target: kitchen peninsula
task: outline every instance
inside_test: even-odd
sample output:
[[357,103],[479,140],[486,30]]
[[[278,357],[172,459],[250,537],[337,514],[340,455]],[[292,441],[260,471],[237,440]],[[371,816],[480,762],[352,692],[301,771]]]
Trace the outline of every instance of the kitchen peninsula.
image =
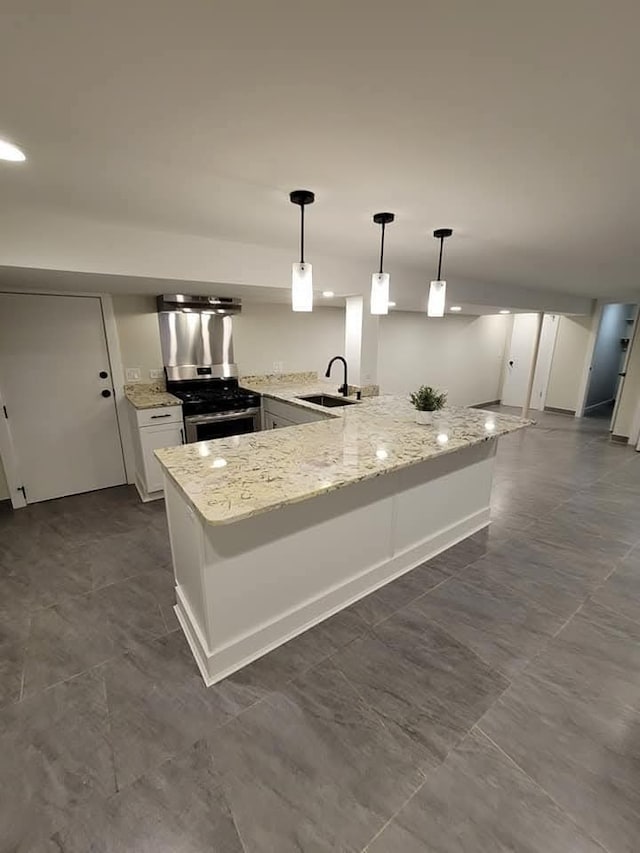
[[266,399],[300,407],[314,422],[156,451],[165,478],[165,495],[176,583],[176,612],[206,684],[213,684],[267,652],[489,524],[490,493],[497,438],[527,425],[526,420],[485,411],[452,407],[437,414],[433,426],[417,425],[409,402],[399,397],[374,397],[331,410],[297,399],[317,391],[317,385],[256,387]]

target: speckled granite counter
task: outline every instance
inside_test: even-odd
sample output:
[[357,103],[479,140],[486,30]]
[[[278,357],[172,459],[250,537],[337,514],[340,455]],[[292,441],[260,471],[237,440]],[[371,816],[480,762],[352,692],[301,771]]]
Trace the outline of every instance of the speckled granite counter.
[[137,383],[125,385],[124,392],[126,399],[137,409],[151,409],[178,405],[182,405],[181,400],[173,395],[167,392],[162,385]]
[[297,399],[301,394],[335,393],[335,383],[316,382],[295,386],[253,384],[253,388],[266,396],[321,413],[324,420],[280,430],[256,433],[160,450],[156,454],[167,475],[206,522],[213,525],[227,524],[397,470],[480,443],[527,426],[521,419],[473,409],[451,407],[438,414],[432,427],[415,424],[413,408],[405,398],[388,396],[368,398],[345,408],[328,409]]

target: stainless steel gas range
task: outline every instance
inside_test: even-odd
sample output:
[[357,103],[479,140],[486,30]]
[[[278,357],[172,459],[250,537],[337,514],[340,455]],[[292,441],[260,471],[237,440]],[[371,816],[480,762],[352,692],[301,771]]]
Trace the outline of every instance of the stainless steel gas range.
[[176,295],[158,296],[158,305],[161,344],[168,391],[182,400],[186,442],[192,442],[252,432],[260,429],[260,395],[238,386],[238,370],[233,357],[232,316],[241,311],[241,300],[229,298]]

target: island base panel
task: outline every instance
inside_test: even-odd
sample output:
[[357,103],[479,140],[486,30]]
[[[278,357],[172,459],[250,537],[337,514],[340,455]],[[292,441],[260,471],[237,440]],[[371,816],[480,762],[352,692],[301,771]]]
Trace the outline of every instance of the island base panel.
[[176,583],[176,613],[207,686],[213,684],[489,524],[489,507],[496,441],[491,441],[230,524],[212,525],[205,522],[168,477],[164,483]]

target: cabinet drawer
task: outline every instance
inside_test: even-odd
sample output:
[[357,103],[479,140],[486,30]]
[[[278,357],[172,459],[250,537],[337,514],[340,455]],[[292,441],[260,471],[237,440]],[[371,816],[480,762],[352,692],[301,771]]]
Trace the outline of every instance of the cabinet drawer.
[[182,422],[182,408],[179,404],[175,406],[161,407],[150,409],[140,409],[136,410],[136,419],[138,427],[155,426]]

